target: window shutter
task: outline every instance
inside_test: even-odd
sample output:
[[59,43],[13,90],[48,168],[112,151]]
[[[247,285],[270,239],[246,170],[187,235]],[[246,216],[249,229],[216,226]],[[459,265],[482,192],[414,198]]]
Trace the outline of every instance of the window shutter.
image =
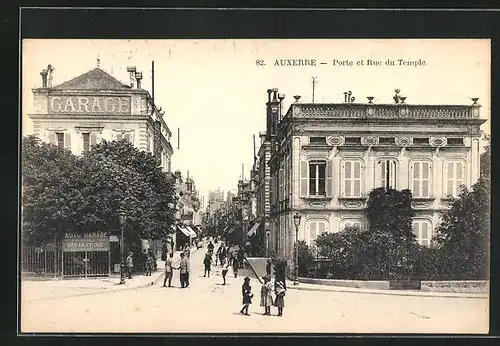
[[326,191],[326,196],[328,197],[332,197],[333,195],[333,193],[332,188],[333,190],[332,181],[333,181],[332,176],[332,161],[330,160],[326,162],[326,186],[325,185]]
[[429,184],[430,168],[430,164],[427,162],[423,162],[422,165],[422,193],[422,197],[430,197]]
[[317,231],[316,226],[317,228],[317,223],[315,222],[311,222],[309,225],[309,237],[308,242],[310,243],[312,240],[316,238]]
[[[318,235],[324,233],[325,231],[325,223],[323,222],[321,222],[318,224],[319,228],[317,235],[318,233]],[[316,235],[314,235],[314,237],[311,238],[314,239],[318,236]]]
[[417,242],[420,237],[419,236],[419,224],[418,222],[414,222],[413,225],[413,232],[417,240]]
[[446,188],[445,195],[448,196],[453,196],[455,195],[454,190],[454,181],[453,177],[454,175],[454,166],[453,162],[448,162],[445,166],[445,173],[444,171],[446,178]]
[[348,162],[344,162],[343,170],[344,172],[343,196],[346,197],[350,197],[351,195],[351,162],[346,161]]
[[64,148],[70,150],[71,150],[71,134],[69,133],[64,133]]
[[49,143],[55,145],[57,145],[57,140],[56,133],[54,132],[49,132],[48,137]]
[[354,170],[353,171],[354,184],[353,185],[353,196],[357,197],[361,196],[361,162],[358,161],[353,163]]
[[384,160],[380,160],[379,163],[380,169],[376,170],[378,171],[380,175],[377,180],[378,183],[380,184],[379,187],[386,187],[386,161]]
[[91,133],[90,136],[90,145],[92,146],[97,144],[97,134],[93,133]]
[[301,197],[307,197],[308,193],[308,163],[305,159],[300,162],[300,193]]

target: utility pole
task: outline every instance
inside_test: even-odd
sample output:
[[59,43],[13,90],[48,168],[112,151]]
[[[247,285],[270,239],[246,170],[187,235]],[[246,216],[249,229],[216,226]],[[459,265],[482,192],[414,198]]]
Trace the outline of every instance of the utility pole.
[[315,101],[315,86],[317,83],[316,79],[318,78],[316,77],[312,77],[312,103],[316,102]]

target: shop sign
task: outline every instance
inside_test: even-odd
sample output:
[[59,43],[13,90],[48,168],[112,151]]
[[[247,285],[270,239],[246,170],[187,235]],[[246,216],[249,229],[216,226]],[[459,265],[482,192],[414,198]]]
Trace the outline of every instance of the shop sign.
[[131,101],[130,97],[102,96],[49,96],[49,112],[52,114],[131,114]]
[[62,248],[64,252],[72,252],[95,251],[109,251],[110,247],[110,242],[108,234],[104,232],[90,232],[81,234],[71,233],[66,233],[62,241]]

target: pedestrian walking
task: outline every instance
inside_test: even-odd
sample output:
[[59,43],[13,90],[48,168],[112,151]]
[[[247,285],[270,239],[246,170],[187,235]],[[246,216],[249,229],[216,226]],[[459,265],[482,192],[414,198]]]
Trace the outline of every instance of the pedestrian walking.
[[126,265],[127,269],[128,279],[132,279],[132,276],[131,276],[133,269],[134,266],[133,261],[133,252],[131,251],[130,250],[126,259]]
[[272,295],[273,287],[270,276],[268,275],[267,275],[263,277],[263,283],[261,289],[260,306],[265,308],[265,311],[263,315],[265,315],[270,316],[271,312],[271,307],[273,304],[273,299]]
[[207,248],[209,252],[213,252],[214,250],[214,244],[210,241],[207,247]]
[[205,255],[204,262],[204,277],[206,277],[208,273],[208,278],[209,276],[210,278],[211,264],[212,260],[210,251]]
[[146,262],[146,276],[151,276],[153,268],[153,259],[152,254],[148,254]]
[[189,262],[184,253],[180,253],[181,258],[178,269],[180,270],[180,280],[181,288],[187,288],[189,285],[189,272],[190,270],[189,266]]
[[223,281],[223,285],[226,285],[226,276],[229,269],[229,262],[225,260],[223,260],[222,267],[222,273]]
[[168,287],[172,287],[171,282],[171,281],[173,277],[173,268],[172,264],[173,258],[173,253],[170,253],[165,262],[165,277],[163,285],[163,287],[167,287],[166,285],[167,279],[168,281]]
[[242,300],[243,306],[241,310],[239,312],[248,316],[249,314],[248,312],[249,306],[252,302],[251,300],[253,296],[251,292],[250,279],[249,277],[244,277],[244,282],[242,286],[242,290],[243,302]]
[[190,248],[189,244],[187,244],[184,246],[184,250],[183,251],[188,259],[190,258]]
[[232,262],[234,277],[237,278],[238,271],[239,267],[239,259],[236,257],[234,257]]
[[275,285],[276,298],[274,304],[278,308],[278,312],[277,316],[282,316],[283,314],[284,303],[285,291],[286,291],[284,283],[281,281],[277,281]]

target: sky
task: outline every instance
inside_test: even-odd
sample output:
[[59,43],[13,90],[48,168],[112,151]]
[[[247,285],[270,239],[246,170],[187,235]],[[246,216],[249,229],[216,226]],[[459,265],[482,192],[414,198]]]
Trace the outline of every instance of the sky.
[[[66,40],[31,39],[22,41],[22,135],[32,134],[32,122],[27,115],[33,109],[33,88],[42,86],[40,72],[50,64],[54,67],[53,82],[55,86],[95,68],[99,57],[100,67],[124,83],[128,83],[127,66],[134,66],[143,73],[142,88],[151,91],[151,64],[155,61],[155,101],[165,112],[164,118],[173,135],[171,142],[174,149],[171,168],[193,177],[200,195],[208,196],[208,191],[219,187],[226,192],[236,189],[244,164],[244,175],[247,180],[253,161],[253,135],[255,135],[257,151],[260,145],[259,132],[265,131],[266,117],[267,88],[278,88],[280,93],[285,94],[284,113],[294,100],[293,95],[301,95],[301,102],[312,102],[312,77],[316,77],[315,102],[328,103],[343,103],[345,91],[352,91],[356,102],[367,103],[367,96],[375,96],[374,103],[393,103],[394,89],[400,89],[408,104],[472,104],[471,97],[478,97],[481,105],[481,118],[490,119],[490,39],[341,39],[177,40],[96,40],[78,39]],[[289,66],[287,59],[315,59],[317,66]],[[489,134],[489,120],[481,128]],[[284,66],[276,66],[276,60],[283,60]],[[393,66],[385,66],[387,60],[395,61]],[[402,64],[398,59],[419,63]],[[368,65],[368,60],[381,63]]]

